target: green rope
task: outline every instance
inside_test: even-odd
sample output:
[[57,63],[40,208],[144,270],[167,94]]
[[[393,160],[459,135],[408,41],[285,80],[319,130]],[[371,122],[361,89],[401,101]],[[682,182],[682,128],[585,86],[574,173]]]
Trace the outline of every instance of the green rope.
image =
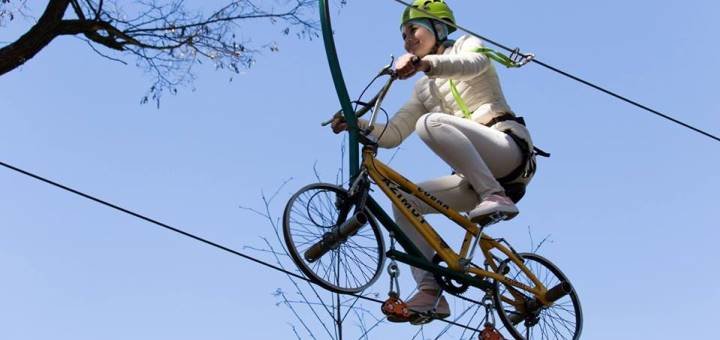
[[[471,51],[473,52],[482,53],[487,57],[509,68],[517,68],[523,66],[523,64],[517,62],[509,57],[490,48],[480,47]],[[457,104],[460,108],[463,113],[463,117],[468,119],[471,118],[472,113],[468,108],[466,104],[460,95],[458,90],[453,80],[449,80],[450,85],[452,94]]]
[[480,47],[472,51],[474,52],[481,53],[485,55],[491,59],[509,68],[517,68],[522,66],[522,65],[509,57],[490,48]]
[[452,94],[456,102],[460,108],[463,113],[464,118],[468,118],[467,119],[471,118],[471,113],[464,101],[460,95],[455,84],[453,80],[449,80]]

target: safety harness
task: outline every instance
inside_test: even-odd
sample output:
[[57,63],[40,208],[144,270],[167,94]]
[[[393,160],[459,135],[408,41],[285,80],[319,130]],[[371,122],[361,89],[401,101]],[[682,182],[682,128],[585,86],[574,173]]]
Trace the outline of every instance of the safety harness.
[[[497,180],[505,190],[508,197],[516,203],[525,195],[525,190],[526,182],[519,180],[528,178],[533,176],[536,170],[536,165],[535,156],[550,157],[550,154],[532,145],[514,133],[509,129],[500,130],[505,133],[513,139],[520,150],[522,155],[523,162],[507,175]],[[510,57],[485,47],[473,50],[473,52],[481,53],[493,60],[509,68],[518,68],[530,62],[534,56],[531,54],[524,55],[519,53],[518,49],[514,50]],[[454,98],[458,106],[461,110],[465,119],[471,119],[472,113],[460,95],[455,83],[453,80],[449,80],[451,91]],[[517,117],[510,113],[503,113],[483,125],[491,128],[498,123],[509,121],[514,121],[526,127],[524,117]]]

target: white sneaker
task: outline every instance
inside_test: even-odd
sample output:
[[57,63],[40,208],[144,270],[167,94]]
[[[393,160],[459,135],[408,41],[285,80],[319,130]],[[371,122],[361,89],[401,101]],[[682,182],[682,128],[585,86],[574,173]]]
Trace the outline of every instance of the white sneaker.
[[515,204],[506,196],[501,194],[491,194],[473,209],[469,213],[470,220],[475,223],[478,223],[484,225],[490,222],[491,216],[497,213],[502,214],[503,220],[508,220],[513,218],[518,215],[519,211]]
[[[407,301],[407,306],[410,313],[410,324],[417,325],[427,323],[435,319],[443,319],[450,316],[450,309],[447,301],[443,295],[438,297],[437,293],[432,293],[427,291],[419,290],[416,294]],[[437,306],[435,305],[437,300]]]

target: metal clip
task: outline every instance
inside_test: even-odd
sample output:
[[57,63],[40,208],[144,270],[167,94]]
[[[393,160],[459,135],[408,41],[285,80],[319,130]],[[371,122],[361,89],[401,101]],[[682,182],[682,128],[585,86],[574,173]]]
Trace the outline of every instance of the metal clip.
[[[394,259],[391,259],[390,263],[388,264],[387,271],[390,276],[390,288],[389,295],[394,293],[400,296],[399,282],[398,278],[400,274],[400,270],[399,267]],[[394,233],[390,232],[390,250],[393,251],[395,250],[395,242]],[[392,289],[395,287],[397,290]]]
[[532,53],[521,53],[519,48],[515,48],[510,55],[509,58],[515,63],[517,67],[521,67],[527,64],[532,61],[535,57],[536,56]]
[[387,316],[387,320],[391,322],[407,322],[410,318],[410,312],[405,302],[400,297],[400,291],[398,279],[400,272],[399,268],[396,262],[393,259],[388,266],[387,270],[390,277],[390,289],[388,295],[388,299],[381,305],[381,311]]
[[399,282],[398,278],[400,274],[399,268],[395,260],[392,260],[388,266],[387,271],[390,276],[390,284],[389,295],[395,294],[400,297],[400,291]]
[[493,302],[489,294],[486,294],[483,298],[481,302],[485,309],[486,313],[486,320],[485,326],[489,325],[494,327],[495,323],[495,317],[493,311],[494,309]]

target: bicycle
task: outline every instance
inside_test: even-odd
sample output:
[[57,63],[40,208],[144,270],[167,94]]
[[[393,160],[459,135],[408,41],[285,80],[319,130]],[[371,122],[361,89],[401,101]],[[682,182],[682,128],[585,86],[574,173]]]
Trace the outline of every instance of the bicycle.
[[[373,284],[379,277],[387,257],[433,273],[442,289],[453,295],[463,294],[471,287],[479,289],[492,301],[491,305],[510,334],[517,339],[544,339],[551,336],[564,339],[579,339],[582,329],[583,318],[579,298],[566,276],[550,261],[534,253],[517,253],[505,240],[492,238],[483,232],[484,228],[502,220],[504,216],[492,216],[477,225],[427,192],[376,158],[379,146],[366,136],[370,131],[360,131],[359,142],[363,145],[360,172],[350,182],[348,189],[333,184],[316,183],[305,186],[293,195],[286,205],[283,217],[283,233],[288,250],[295,264],[311,281],[333,292],[345,294],[359,293]],[[368,194],[373,183],[381,190],[422,235],[436,252],[436,256],[430,261],[424,258],[417,248],[373,198]],[[466,231],[459,252],[454,251],[406,199],[406,195],[411,195],[427,204]],[[372,115],[367,130],[373,129],[382,102],[396,77],[391,64],[381,70],[371,83],[382,76],[388,76],[388,80],[379,92],[367,103],[356,101],[362,107],[354,113],[359,117],[372,110]],[[391,248],[386,252],[380,224],[390,233]],[[472,260],[478,246],[485,260],[479,265]],[[395,250],[395,240],[406,252]],[[396,278],[391,276],[391,293],[393,282]]]

